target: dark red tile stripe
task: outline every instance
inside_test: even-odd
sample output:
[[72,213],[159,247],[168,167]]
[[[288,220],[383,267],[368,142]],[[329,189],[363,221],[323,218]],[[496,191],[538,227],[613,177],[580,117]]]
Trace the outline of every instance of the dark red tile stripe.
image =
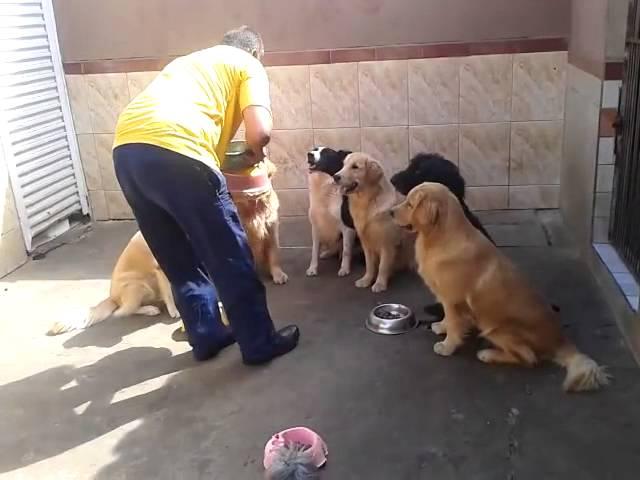
[[[538,39],[518,39],[498,41],[389,46],[325,50],[282,52],[268,52],[265,56],[264,63],[268,66],[306,65],[382,60],[398,60],[492,54],[542,52],[567,50],[567,40],[563,38],[540,38]],[[124,59],[64,63],[65,74],[118,73],[137,71],[156,71],[164,67],[172,59]]]
[[622,80],[623,74],[623,62],[608,62],[605,66],[605,80]]

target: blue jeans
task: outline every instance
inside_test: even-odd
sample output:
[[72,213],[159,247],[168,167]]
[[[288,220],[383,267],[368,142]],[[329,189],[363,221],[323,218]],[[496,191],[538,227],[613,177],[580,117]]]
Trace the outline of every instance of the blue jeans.
[[[205,360],[236,340],[246,361],[254,361],[271,356],[275,331],[267,306],[265,288],[258,275],[246,236],[221,173],[196,160],[159,147],[145,144],[125,144],[114,149],[113,156],[117,179],[138,223],[139,227],[151,250],[171,283],[177,305],[196,359]],[[222,301],[231,327],[231,331],[222,323],[217,304],[218,298]]]

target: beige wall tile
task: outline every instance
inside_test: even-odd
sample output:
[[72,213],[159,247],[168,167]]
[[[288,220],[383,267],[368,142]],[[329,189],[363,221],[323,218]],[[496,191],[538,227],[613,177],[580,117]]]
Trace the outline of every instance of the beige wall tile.
[[362,151],[370,155],[377,160],[382,163],[386,173],[389,177],[396,172],[406,167],[409,160],[408,131],[408,127],[371,127],[362,129]]
[[133,213],[122,192],[118,190],[119,191],[106,191],[104,192],[109,218],[116,220],[133,219]]
[[280,203],[279,215],[283,217],[290,216],[305,216],[308,214],[309,204],[308,189],[286,189],[284,190],[278,190],[277,192]]
[[409,140],[410,158],[419,153],[439,153],[449,160],[457,164],[459,157],[459,129],[458,125],[431,125],[427,126],[415,126],[409,127]]
[[108,210],[104,191],[100,190],[100,191],[89,191],[89,197],[92,214],[92,219],[98,221],[109,220],[109,214]]
[[383,61],[379,62],[364,62],[359,64],[359,84],[360,118],[361,126],[373,127],[378,126],[399,126],[408,124],[408,74],[407,61]]
[[614,137],[609,137],[605,138],[599,138],[598,153],[598,164],[613,164],[614,154]]
[[460,126],[460,156],[459,163],[461,172],[469,186],[495,186],[508,184],[510,124],[506,123],[496,123],[492,124],[473,124]]
[[113,134],[95,134],[94,136],[97,160],[102,182],[102,188],[105,190],[119,190],[120,188],[115,173],[113,164],[112,149],[114,137]]
[[560,186],[554,185],[538,185],[534,186],[513,186],[509,187],[509,208],[514,209],[551,209],[559,207],[559,202]]
[[599,217],[610,217],[610,212],[612,200],[612,193],[610,192],[608,193],[596,193],[595,198],[594,212],[594,216]]
[[306,154],[313,146],[313,130],[275,130],[272,134],[271,142],[269,146],[270,158],[277,166],[278,170],[274,177],[273,185],[278,189],[306,188],[307,182],[308,167]]
[[88,91],[86,79],[85,75],[66,75],[65,79],[71,107],[75,130],[77,134],[88,133],[92,133],[91,116],[88,101]]
[[495,122],[510,120],[512,83],[512,55],[507,54],[503,55],[485,55],[465,58],[461,60],[460,77],[460,123]]
[[358,65],[354,63],[315,65],[310,66],[313,128],[357,127],[360,125],[358,97]]
[[159,73],[158,71],[151,71],[147,72],[131,72],[127,73],[127,82],[129,91],[129,95],[131,99],[135,98],[141,92],[156,78]]
[[609,233],[608,235],[610,219],[609,218],[603,217],[594,217],[593,222],[592,241],[596,243],[609,243]]
[[339,150],[361,151],[361,134],[359,128],[341,128],[339,129],[314,129],[314,146],[324,146]]
[[508,187],[500,187],[489,186],[485,187],[466,187],[466,202],[470,209],[475,210],[496,210],[508,208]]
[[77,136],[80,155],[86,183],[88,190],[100,190],[103,188],[100,170],[94,138],[94,135],[90,134],[81,134]]
[[611,192],[613,188],[614,165],[598,165],[597,169],[597,173],[596,192],[600,193]]
[[563,139],[563,120],[558,121],[526,122],[521,123],[517,122],[511,124],[511,155],[509,184],[514,185],[559,184],[562,157]]
[[448,124],[458,123],[458,116],[460,91],[459,66],[460,62],[458,58],[436,58],[432,59],[410,60],[408,70],[409,108],[409,125]]
[[270,82],[271,101],[274,120],[274,129],[297,129],[312,128],[311,111],[309,66],[304,66],[293,66],[271,67],[267,68]]
[[114,74],[99,74],[86,76],[88,96],[88,104],[90,112],[92,129],[94,133],[113,133],[119,115],[129,102],[129,91],[127,83],[127,77],[125,73],[116,73]]
[[537,53],[518,54],[514,56],[513,69],[513,87],[512,120],[518,121],[539,120],[554,120],[563,118],[564,110],[566,76],[567,52],[543,52]]
[[23,264],[27,261],[27,256],[21,229],[15,229],[7,233],[0,235],[0,277],[3,277]]

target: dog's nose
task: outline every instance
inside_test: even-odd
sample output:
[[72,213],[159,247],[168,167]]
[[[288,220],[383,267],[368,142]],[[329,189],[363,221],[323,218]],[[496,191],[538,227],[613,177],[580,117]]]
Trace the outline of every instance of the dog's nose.
[[394,210],[390,210],[389,212],[391,217],[395,217],[395,212]]
[[333,178],[335,183],[339,183],[341,179],[341,175],[337,174],[333,175]]

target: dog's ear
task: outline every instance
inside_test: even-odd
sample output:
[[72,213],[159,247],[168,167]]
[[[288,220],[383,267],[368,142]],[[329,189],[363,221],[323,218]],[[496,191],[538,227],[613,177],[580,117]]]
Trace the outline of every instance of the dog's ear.
[[414,207],[411,219],[413,224],[427,229],[432,228],[439,224],[444,215],[444,204],[441,198],[433,195],[424,194],[417,200],[417,204]]
[[371,160],[367,160],[365,164],[365,170],[366,178],[369,182],[374,183],[378,182],[383,176],[384,172],[381,165],[377,162]]

